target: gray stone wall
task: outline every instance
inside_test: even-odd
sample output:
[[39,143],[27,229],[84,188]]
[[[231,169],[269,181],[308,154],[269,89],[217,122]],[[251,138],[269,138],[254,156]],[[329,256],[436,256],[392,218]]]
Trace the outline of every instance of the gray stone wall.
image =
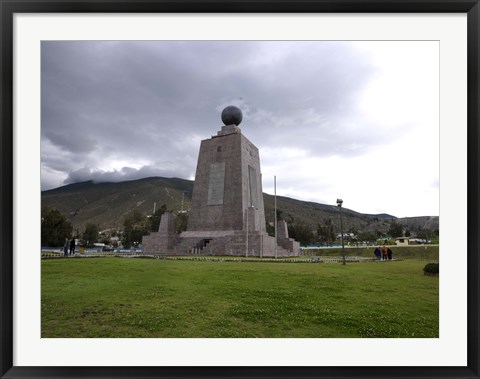
[[[256,209],[256,222],[258,231],[264,233],[266,229],[265,222],[264,205],[263,198],[262,179],[260,165],[260,158],[258,148],[250,142],[247,138],[242,135],[241,144],[242,142],[242,168],[243,176],[242,187],[243,199],[242,203],[243,209],[252,208]],[[244,230],[246,227],[244,224]]]

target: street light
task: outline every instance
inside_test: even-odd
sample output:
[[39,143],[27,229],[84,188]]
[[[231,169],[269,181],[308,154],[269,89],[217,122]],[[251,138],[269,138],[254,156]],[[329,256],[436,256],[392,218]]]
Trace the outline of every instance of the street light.
[[343,200],[337,198],[337,206],[339,207],[340,211],[341,230],[341,239],[342,249],[343,265],[347,264],[346,263],[344,247],[343,232],[343,223],[342,212],[342,208]]

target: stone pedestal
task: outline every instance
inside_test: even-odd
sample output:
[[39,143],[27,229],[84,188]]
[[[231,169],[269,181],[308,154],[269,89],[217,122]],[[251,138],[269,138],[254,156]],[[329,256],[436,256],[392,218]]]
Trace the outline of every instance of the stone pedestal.
[[142,250],[144,253],[159,254],[168,254],[180,240],[175,232],[175,228],[174,215],[170,212],[166,212],[162,215],[161,219],[158,232],[154,232],[147,236],[143,236],[142,243]]

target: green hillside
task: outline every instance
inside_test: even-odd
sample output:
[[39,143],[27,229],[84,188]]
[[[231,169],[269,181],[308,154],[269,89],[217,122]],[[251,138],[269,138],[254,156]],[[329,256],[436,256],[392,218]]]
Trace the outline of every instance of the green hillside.
[[[124,218],[136,209],[145,216],[153,214],[154,203],[158,209],[164,203],[170,211],[189,210],[193,188],[193,181],[175,178],[152,177],[138,180],[115,183],[95,183],[91,181],[73,184],[42,192],[42,206],[58,209],[76,229],[82,232],[87,222],[98,224],[101,230],[111,229],[118,230],[122,228]],[[339,233],[339,210],[337,206],[307,202],[285,197],[277,196],[277,209],[281,212],[281,216],[289,223],[301,224],[315,232],[318,224],[323,225],[330,220],[334,226],[335,232]],[[438,229],[438,217],[421,217],[399,218],[386,214],[363,214],[343,207],[344,232],[377,231],[383,233],[387,233],[393,220],[408,229],[413,231],[423,229],[434,230]],[[264,194],[266,221],[274,223],[274,195]]]
[[193,181],[174,178],[166,178],[157,177],[116,183],[94,183],[90,181],[68,185],[52,190],[42,192],[42,206],[58,209],[71,222],[75,229],[82,231],[87,222],[98,224],[101,230],[121,228],[125,217],[136,209],[144,215],[152,215],[154,208],[154,203],[158,207],[165,204],[169,210],[181,210],[182,204],[182,197],[184,197],[185,209],[188,209],[193,188]]

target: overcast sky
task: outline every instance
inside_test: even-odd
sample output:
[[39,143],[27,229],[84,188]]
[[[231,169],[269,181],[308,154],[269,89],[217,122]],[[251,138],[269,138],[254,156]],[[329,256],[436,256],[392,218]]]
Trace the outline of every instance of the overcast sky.
[[439,47],[437,42],[419,41],[406,42],[278,41],[66,41],[42,42],[41,91],[42,106],[41,127],[41,168],[42,190],[87,180],[100,182],[129,180],[152,176],[176,177],[194,180],[200,141],[215,135],[222,125],[220,114],[226,105],[237,105],[243,112],[242,133],[259,148],[264,192],[273,194],[273,176],[277,176],[277,194],[298,199],[334,205],[338,197],[344,199],[344,207],[363,213],[388,213],[398,217],[439,215]]

